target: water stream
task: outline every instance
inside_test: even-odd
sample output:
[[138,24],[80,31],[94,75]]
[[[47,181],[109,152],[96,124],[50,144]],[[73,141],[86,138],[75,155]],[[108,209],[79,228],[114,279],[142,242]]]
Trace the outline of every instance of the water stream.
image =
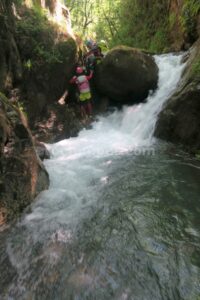
[[126,107],[121,111],[116,111],[106,117],[100,117],[91,130],[83,130],[78,137],[62,141],[53,145],[47,145],[53,157],[45,162],[51,181],[50,190],[42,192],[21,219],[7,231],[0,234],[0,299],[5,300],[80,300],[84,299],[93,300],[117,299],[122,300],[171,300],[175,299],[200,300],[200,164],[172,146],[157,140],[153,136],[157,116],[165,102],[177,87],[184,66],[181,62],[182,56],[169,54],[155,57],[159,69],[159,85],[157,91],[149,96],[146,103],[130,107]]

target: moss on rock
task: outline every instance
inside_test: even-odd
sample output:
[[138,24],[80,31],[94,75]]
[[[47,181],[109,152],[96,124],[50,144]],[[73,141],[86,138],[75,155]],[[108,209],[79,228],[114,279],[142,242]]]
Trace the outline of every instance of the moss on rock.
[[26,7],[22,7],[20,11],[21,20],[17,21],[16,35],[23,65],[23,91],[26,101],[24,102],[31,124],[35,122],[36,119],[44,115],[47,110],[47,106],[60,98],[66,89],[77,59],[77,49],[75,41],[69,36],[61,32],[57,26],[49,21],[44,13],[38,13],[38,11],[34,9],[27,9]]
[[102,95],[108,97],[116,102],[124,104],[127,103],[138,103],[144,100],[148,96],[149,90],[153,90],[157,87],[158,75],[158,68],[152,56],[148,55],[137,49],[129,47],[124,46],[120,46],[111,50],[104,59],[102,63],[97,66],[96,71],[94,75],[94,80],[95,86],[98,92]]

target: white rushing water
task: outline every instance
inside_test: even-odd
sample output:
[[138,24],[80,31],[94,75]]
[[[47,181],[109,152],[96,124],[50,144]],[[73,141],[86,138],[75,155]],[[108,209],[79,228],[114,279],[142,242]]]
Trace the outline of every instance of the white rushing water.
[[[107,170],[108,166],[112,163],[112,157],[118,155],[124,155],[131,151],[137,151],[151,146],[154,141],[153,133],[157,117],[164,103],[169,97],[175,89],[179,81],[184,66],[181,62],[182,56],[175,56],[173,54],[160,56],[155,58],[159,68],[159,82],[157,91],[149,96],[146,103],[141,104],[130,107],[124,107],[122,111],[117,111],[106,117],[100,117],[97,123],[93,123],[93,130],[83,130],[77,138],[73,138],[51,145],[47,145],[53,157],[45,162],[46,167],[50,175],[50,189],[40,194],[37,200],[32,206],[32,213],[26,215],[23,224],[29,227],[35,236],[36,240],[42,238],[49,232],[49,235],[58,231],[62,226],[72,227],[79,222],[87,209],[98,197],[96,194],[109,180]],[[70,230],[60,234],[60,238],[66,240],[71,238]]]

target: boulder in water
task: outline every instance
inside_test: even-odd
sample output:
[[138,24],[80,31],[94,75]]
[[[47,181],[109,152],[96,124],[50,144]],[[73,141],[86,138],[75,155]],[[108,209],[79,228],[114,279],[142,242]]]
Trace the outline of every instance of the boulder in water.
[[115,48],[109,52],[102,62],[96,68],[94,78],[94,84],[97,92],[104,96],[106,96],[115,101],[123,104],[130,103],[138,103],[142,101],[147,97],[150,90],[156,89],[158,80],[158,68],[152,56],[144,53],[142,51],[129,47],[121,46]]

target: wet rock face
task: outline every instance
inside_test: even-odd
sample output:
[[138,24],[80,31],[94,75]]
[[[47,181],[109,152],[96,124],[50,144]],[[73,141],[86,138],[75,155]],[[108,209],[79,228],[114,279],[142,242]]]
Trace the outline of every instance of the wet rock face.
[[[45,116],[48,106],[58,100],[67,88],[69,80],[72,76],[75,66],[77,58],[77,48],[71,28],[69,10],[63,5],[60,0],[44,1],[25,1],[27,5],[20,5],[20,1],[16,1],[16,6],[12,5],[12,1],[2,0],[0,4],[0,90],[7,94],[11,89],[19,87],[22,95],[20,99],[26,109],[30,126],[34,125],[35,121]],[[50,19],[39,14],[33,9],[35,5],[50,9],[51,13]],[[56,23],[52,23],[52,17]],[[58,18],[61,14],[61,20]]]
[[[25,99],[24,104],[26,108],[29,118],[30,126],[32,127],[36,120],[40,119],[46,116],[47,108],[53,103],[59,100],[62,95],[67,88],[69,80],[72,76],[74,67],[76,62],[76,47],[75,43],[72,38],[65,41],[60,41],[56,47],[59,52],[61,57],[61,61],[53,63],[47,63],[38,67],[34,70],[26,71],[24,73],[23,92],[25,95]],[[23,45],[23,42],[20,42],[20,52],[23,53],[27,48],[27,53],[29,53],[28,45]],[[51,44],[49,47],[53,47]]]
[[196,45],[192,50],[185,70],[183,76],[181,84],[175,93],[169,100],[163,110],[160,114],[157,123],[155,133],[156,136],[165,140],[176,143],[180,143],[184,145],[189,151],[195,152],[200,149],[200,81],[200,76],[199,71],[195,70],[195,68],[200,60],[200,41],[198,41]]
[[1,131],[0,148],[1,151],[0,156],[0,225],[12,219],[24,209],[34,198],[41,191],[48,188],[49,182],[48,175],[43,165],[36,154],[33,143],[32,137],[26,123],[24,116],[11,104],[8,101],[1,93],[0,96],[0,133]]
[[41,143],[42,142],[37,142],[35,149],[36,147],[36,151],[41,160],[48,159],[50,159],[50,153],[46,147],[45,144]]
[[157,86],[158,76],[158,68],[152,56],[145,54],[140,51],[136,49],[120,46],[122,47],[117,47],[110,51],[101,64],[98,65],[94,76],[94,84],[98,92],[102,95],[106,96],[115,101],[123,104],[130,103],[138,103],[142,101],[147,97],[150,90],[154,90]]
[[11,1],[2,0],[0,3],[0,90],[10,89],[12,86],[14,81],[20,81],[22,78],[22,66],[19,52],[17,46],[14,34],[15,27],[14,26],[14,20],[12,10]]
[[[52,104],[54,105],[49,105],[48,110],[47,117],[36,123],[33,129],[33,135],[38,142],[39,141],[49,143],[54,143],[70,137],[76,137],[80,131],[84,127],[80,120],[80,113],[78,107],[70,107],[67,105]],[[43,153],[42,155],[43,149],[37,147],[37,151],[41,158],[44,158]],[[39,145],[37,141],[37,146]]]

